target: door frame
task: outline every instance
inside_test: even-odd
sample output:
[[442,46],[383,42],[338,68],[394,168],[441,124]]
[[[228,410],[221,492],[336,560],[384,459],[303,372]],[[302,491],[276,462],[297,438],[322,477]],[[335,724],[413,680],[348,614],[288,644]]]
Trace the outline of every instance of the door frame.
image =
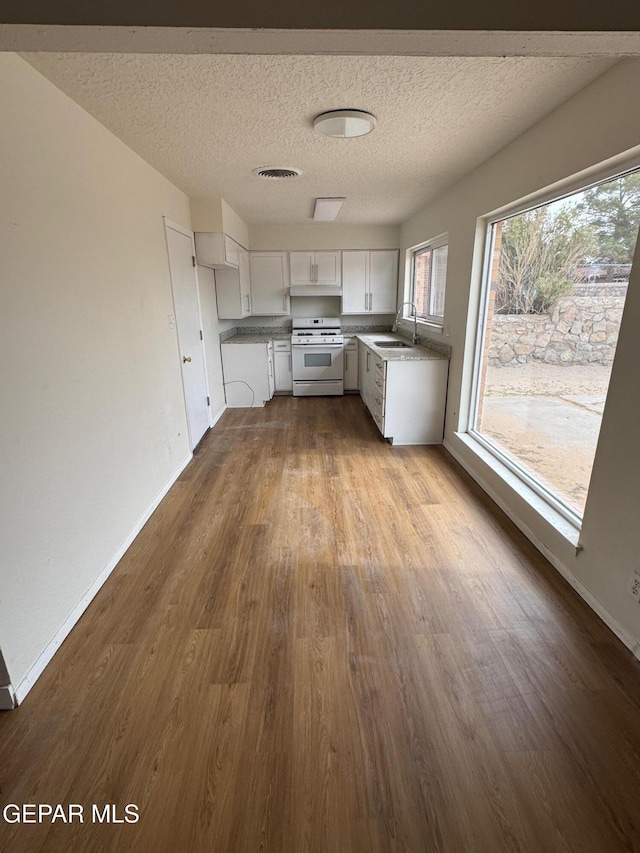
[[[192,434],[192,430],[189,415],[185,385],[178,331],[178,323],[175,306],[175,299],[173,282],[171,274],[171,268],[167,230],[171,229],[181,234],[190,240],[192,256],[196,258],[194,232],[177,223],[163,215],[164,232],[171,287],[173,314],[176,321],[175,332],[175,339],[182,387],[190,450],[195,450]],[[207,398],[209,402],[211,398],[207,365],[207,355],[204,341],[202,312],[200,296],[200,288],[196,262],[193,268],[193,272],[195,284],[197,311],[199,328],[201,332],[201,344]],[[210,401],[207,408],[207,417],[210,430],[212,424]]]
[[0,648],[0,710],[11,710],[16,707],[17,703],[14,689],[11,683],[9,674]]

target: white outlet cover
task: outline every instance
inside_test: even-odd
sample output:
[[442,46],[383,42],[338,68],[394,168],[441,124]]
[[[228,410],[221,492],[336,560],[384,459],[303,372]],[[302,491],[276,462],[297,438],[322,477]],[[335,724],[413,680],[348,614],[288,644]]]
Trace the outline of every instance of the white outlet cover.
[[175,315],[170,313],[167,317],[168,325],[169,329],[174,329],[176,328],[176,324]]
[[629,594],[637,601],[640,602],[640,573],[634,570],[629,580],[627,589]]

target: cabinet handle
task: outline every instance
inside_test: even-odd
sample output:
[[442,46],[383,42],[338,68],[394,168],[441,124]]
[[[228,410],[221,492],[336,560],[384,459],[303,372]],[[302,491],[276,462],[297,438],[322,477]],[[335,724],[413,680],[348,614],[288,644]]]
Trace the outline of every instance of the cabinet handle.
[[289,355],[289,373],[292,373],[292,355]]
[[374,294],[370,293],[369,300],[369,310],[372,311],[373,295]]

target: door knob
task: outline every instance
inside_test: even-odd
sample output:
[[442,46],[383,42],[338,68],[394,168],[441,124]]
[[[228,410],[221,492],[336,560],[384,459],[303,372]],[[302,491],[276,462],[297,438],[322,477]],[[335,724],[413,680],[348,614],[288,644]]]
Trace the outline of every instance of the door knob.
[[183,363],[190,363],[192,359],[191,358],[191,357],[184,356],[183,359]]

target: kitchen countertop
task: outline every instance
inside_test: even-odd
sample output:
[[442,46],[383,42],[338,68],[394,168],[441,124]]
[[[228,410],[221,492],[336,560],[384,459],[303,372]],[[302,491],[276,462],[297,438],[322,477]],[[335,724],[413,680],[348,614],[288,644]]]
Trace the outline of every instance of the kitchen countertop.
[[[385,333],[363,334],[360,333],[355,336],[368,346],[374,352],[386,361],[448,360],[447,356],[420,344],[416,345],[411,345],[410,341],[397,334],[391,333]],[[410,345],[410,348],[392,349],[388,349],[376,346],[374,342],[379,340],[388,341],[401,341]]]
[[[410,343],[407,339],[397,334],[388,332],[365,333],[348,334],[347,337],[355,337],[361,340],[383,359],[390,361],[443,360],[448,360],[447,356],[421,344],[413,345],[407,349],[387,349],[376,346],[373,341],[386,340],[392,341],[397,340]],[[238,333],[224,340],[222,344],[267,344],[273,340],[290,340],[290,334],[278,330],[271,333]]]
[[291,335],[279,331],[268,334],[251,334],[253,333],[246,334],[240,333],[226,339],[221,343],[226,344],[267,344],[272,340],[290,340]]

